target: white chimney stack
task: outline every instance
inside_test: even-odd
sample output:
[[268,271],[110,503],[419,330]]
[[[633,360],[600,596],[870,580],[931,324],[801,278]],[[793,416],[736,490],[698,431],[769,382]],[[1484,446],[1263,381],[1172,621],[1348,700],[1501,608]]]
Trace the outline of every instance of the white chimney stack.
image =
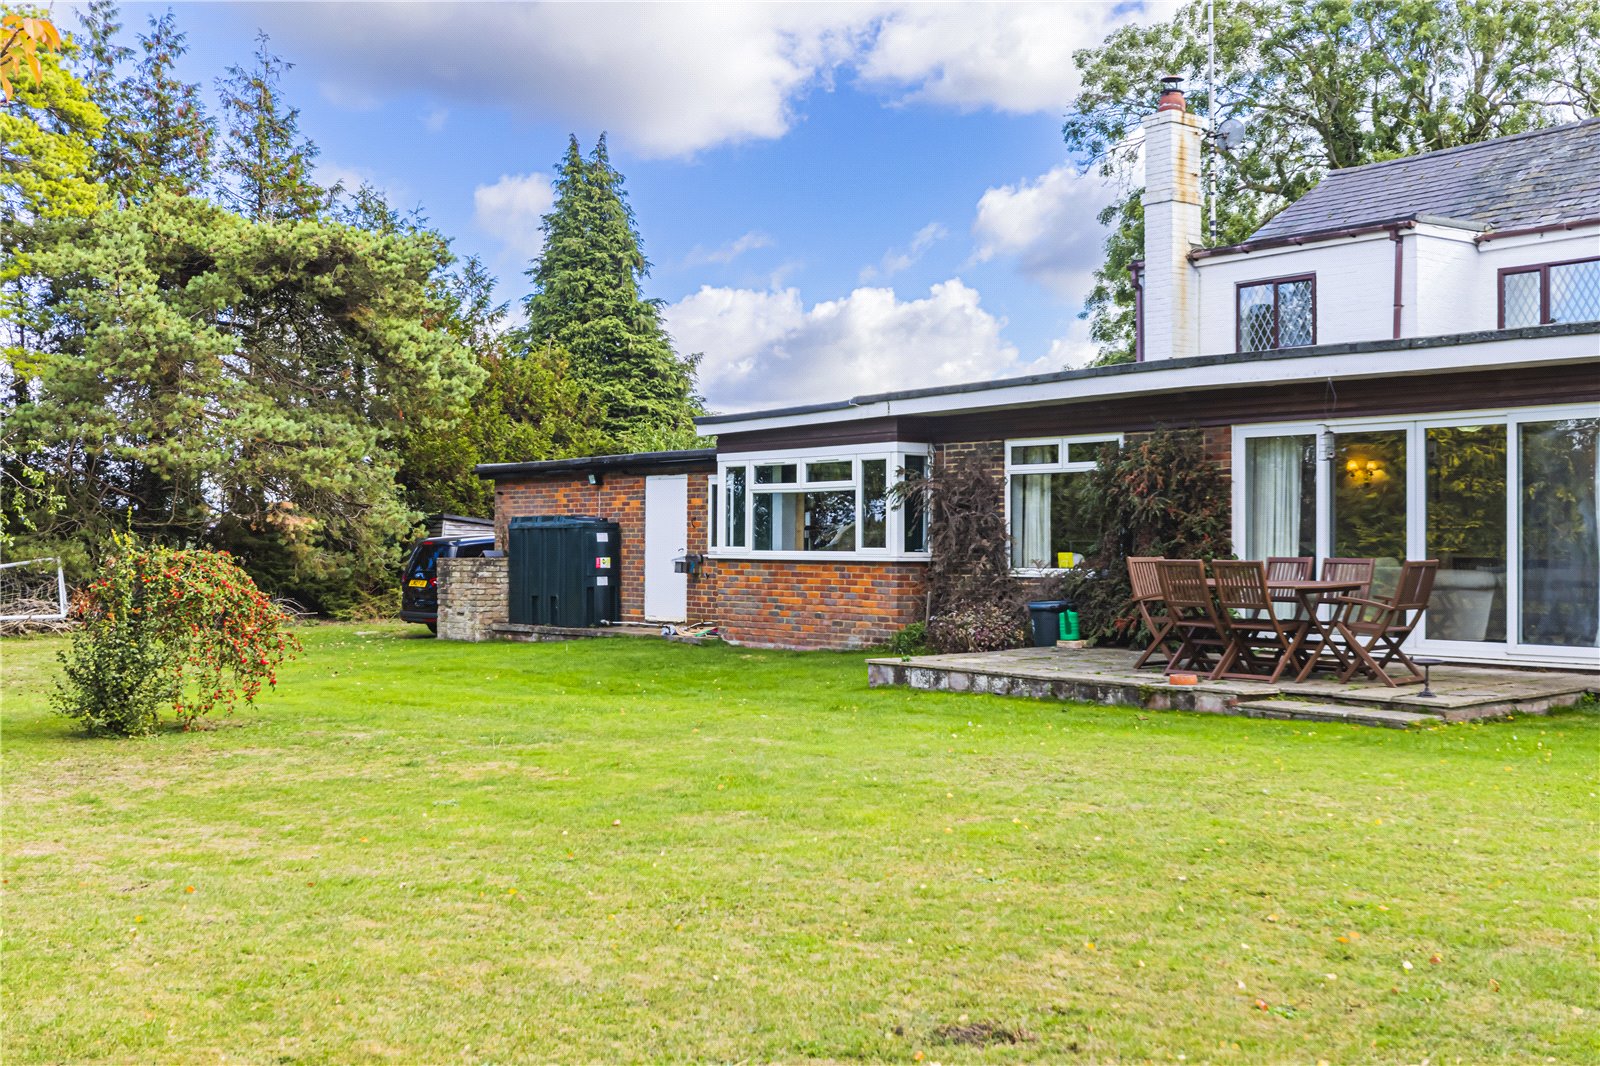
[[1203,140],[1201,120],[1187,112],[1178,78],[1165,78],[1157,112],[1143,121],[1145,185],[1142,201],[1144,210],[1143,325],[1143,359],[1152,360],[1199,355],[1199,280],[1187,255],[1202,243],[1203,226],[1200,175]]

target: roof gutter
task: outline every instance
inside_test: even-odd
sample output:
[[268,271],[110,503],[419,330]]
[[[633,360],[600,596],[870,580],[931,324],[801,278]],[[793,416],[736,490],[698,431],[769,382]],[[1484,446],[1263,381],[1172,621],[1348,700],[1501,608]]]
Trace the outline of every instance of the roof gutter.
[[1491,230],[1477,235],[1474,239],[1476,243],[1483,243],[1502,238],[1564,231],[1591,226],[1600,225],[1600,215],[1565,222],[1523,227],[1501,230]]
[[706,465],[715,462],[716,452],[714,448],[675,451],[605,455],[553,460],[483,464],[476,465],[474,469],[481,478],[497,480],[508,476],[613,470],[627,468],[663,469]]
[[1343,227],[1297,234],[1251,240],[1228,246],[1196,249],[1190,252],[1188,258],[1193,261],[1214,257],[1247,253],[1270,248],[1296,246],[1344,238],[1391,233],[1398,228],[1414,228],[1419,224],[1455,225],[1459,228],[1472,228],[1469,224],[1418,216],[1348,227]]

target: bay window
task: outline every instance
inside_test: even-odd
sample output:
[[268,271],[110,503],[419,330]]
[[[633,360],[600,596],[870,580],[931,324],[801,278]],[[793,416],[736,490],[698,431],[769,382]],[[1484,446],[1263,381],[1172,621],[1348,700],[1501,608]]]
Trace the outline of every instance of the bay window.
[[901,479],[927,476],[931,450],[925,445],[885,444],[842,449],[804,449],[781,455],[723,456],[719,464],[720,528],[711,550],[723,555],[926,557],[926,519],[920,498],[898,499],[892,489]]
[[1102,447],[1120,444],[1120,437],[1099,436],[1010,441],[1006,444],[1007,504],[1013,569],[1025,570],[1062,569],[1074,567],[1098,548],[1099,516],[1092,502],[1091,479]]

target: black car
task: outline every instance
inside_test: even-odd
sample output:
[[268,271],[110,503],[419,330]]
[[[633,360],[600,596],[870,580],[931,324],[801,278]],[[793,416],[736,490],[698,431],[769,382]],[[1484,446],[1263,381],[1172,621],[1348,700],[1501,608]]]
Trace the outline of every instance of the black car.
[[431,632],[437,632],[437,563],[440,558],[480,557],[493,550],[495,542],[492,536],[433,537],[422,540],[414,548],[402,572],[400,618],[405,621],[427,625]]

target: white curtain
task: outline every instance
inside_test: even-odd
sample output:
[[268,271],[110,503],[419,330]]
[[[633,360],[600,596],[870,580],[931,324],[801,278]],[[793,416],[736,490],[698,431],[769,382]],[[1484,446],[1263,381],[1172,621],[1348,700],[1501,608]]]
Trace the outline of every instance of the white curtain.
[[1301,467],[1303,443],[1300,437],[1287,436],[1271,438],[1251,438],[1248,443],[1247,486],[1248,500],[1245,556],[1252,559],[1264,559],[1270,556],[1298,556],[1301,531]]
[[1051,476],[1047,474],[1013,475],[1012,482],[1012,565],[1019,567],[1041,567],[1052,566],[1050,528]]

